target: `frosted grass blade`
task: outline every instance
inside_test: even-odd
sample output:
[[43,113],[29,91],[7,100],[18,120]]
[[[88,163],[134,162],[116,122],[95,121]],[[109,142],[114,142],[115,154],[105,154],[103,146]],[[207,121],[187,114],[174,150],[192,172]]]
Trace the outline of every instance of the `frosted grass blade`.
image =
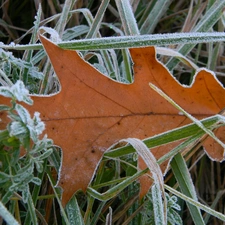
[[133,13],[130,2],[129,0],[125,0],[121,1],[122,0],[116,0],[115,3],[116,1],[117,8],[122,22],[122,26],[126,35],[139,35],[140,33],[137,25],[136,20]]
[[[198,133],[200,136],[204,134],[204,131],[195,124],[193,122],[192,124],[186,125],[182,127],[174,129],[170,131],[159,134],[149,138],[143,140],[143,142],[148,146],[146,147],[151,148],[155,147],[175,141],[190,137],[194,136],[192,135]],[[126,145],[128,146],[118,148],[107,152],[106,151],[104,155],[108,157],[117,157],[135,152],[135,151],[131,145]],[[221,121],[221,117],[219,115],[215,116],[214,116],[201,120],[201,123],[208,129],[212,129],[216,124],[217,123]]]
[[154,30],[156,26],[161,18],[165,13],[168,9],[169,5],[171,4],[172,0],[159,0],[155,2],[155,4],[151,10],[148,14],[147,18],[146,18],[141,26],[140,31],[141,34],[148,34],[153,33]]
[[32,197],[29,191],[28,192],[28,201],[27,203],[28,207],[28,211],[30,215],[30,222],[29,220],[28,224],[31,224],[32,221],[32,224],[38,224],[37,217],[35,211],[35,209]]
[[110,0],[103,0],[101,4],[98,9],[98,11],[93,21],[89,31],[85,38],[87,39],[90,38],[95,37],[98,31],[99,31],[99,26],[100,28],[101,22],[102,20]]
[[[79,50],[93,50],[112,49],[135,48],[139,47],[167,45],[182,44],[185,42],[187,44],[192,43],[196,44],[199,43],[220,42],[225,41],[225,36],[224,32],[193,32],[191,33],[171,33],[165,34],[143,35],[131,36],[113,37],[109,37],[88,39],[68,41],[65,41],[56,43],[58,46],[64,49]],[[19,50],[26,50],[30,49],[37,50],[43,49],[43,46],[40,44],[18,45],[12,45],[14,46],[8,45],[0,44],[0,48],[6,49]]]
[[19,224],[16,220],[11,214],[5,207],[3,203],[0,201],[0,215],[4,220],[5,222],[6,220],[7,224],[19,225]]
[[113,187],[107,191],[103,193],[100,193],[94,189],[90,187],[88,187],[87,192],[89,194],[94,198],[99,200],[101,201],[105,201],[110,199],[116,196],[125,188],[136,180],[141,176],[147,172],[149,170],[147,169],[144,170],[136,173],[133,176],[129,177],[125,180]]
[[154,184],[151,188],[152,197],[153,207],[154,216],[155,224],[160,225],[162,225],[167,224],[164,218],[165,218],[163,206],[162,198],[159,185],[158,184]]
[[[119,1],[121,0],[116,0],[116,3],[118,10],[122,23],[122,27],[126,35],[139,35],[140,33],[137,25],[136,20],[134,16],[133,10],[131,6],[131,2],[129,0]],[[124,73],[121,77],[124,75],[125,79],[129,82],[131,83],[132,81],[132,72],[130,56],[128,49],[122,49],[123,62],[122,66],[124,67]]]
[[[197,201],[197,197],[192,180],[189,173],[186,163],[180,153],[178,153],[172,160],[170,164],[173,172],[175,176],[180,188],[182,192],[182,193],[196,201]],[[205,225],[204,221],[203,219],[199,208],[195,206],[188,203],[187,204],[187,205],[189,209],[193,220],[196,225]]]
[[64,4],[64,6],[57,25],[56,24],[56,29],[58,32],[60,37],[62,37],[64,31],[70,15],[70,11],[76,2],[78,0],[66,0]]
[[123,58],[124,72],[124,77],[130,84],[133,80],[132,74],[131,61],[129,51],[128,49],[123,49],[121,50]]
[[75,196],[73,196],[69,202],[68,202],[66,206],[66,210],[68,218],[70,225],[84,225],[84,222],[81,214],[80,209]]
[[57,43],[59,47],[64,49],[85,50],[93,50],[108,49],[115,48],[113,49],[130,48],[150,46],[157,46],[174,44],[189,43],[203,43],[210,42],[225,41],[225,34],[222,32],[214,32],[204,33],[198,32],[200,33],[174,33],[166,34],[144,35],[129,36],[115,37],[106,37],[99,39],[89,39],[74,41]]

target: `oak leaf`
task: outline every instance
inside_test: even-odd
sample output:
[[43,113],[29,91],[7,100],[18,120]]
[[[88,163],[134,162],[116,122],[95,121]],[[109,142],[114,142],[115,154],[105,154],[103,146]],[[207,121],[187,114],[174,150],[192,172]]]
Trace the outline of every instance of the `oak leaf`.
[[[76,51],[62,49],[45,38],[40,37],[43,44],[61,84],[61,92],[47,96],[33,96],[34,105],[28,108],[30,112],[38,111],[46,125],[46,132],[49,138],[53,139],[55,144],[62,148],[63,156],[59,186],[63,187],[63,204],[67,203],[74,192],[80,189],[85,191],[93,176],[97,166],[104,152],[113,144],[121,139],[133,137],[143,139],[192,122],[149,87],[149,83],[156,85],[184,109],[195,117],[200,119],[220,112],[225,106],[225,90],[217,80],[213,73],[205,69],[200,69],[195,76],[191,86],[182,86],[157,59],[154,47],[136,48],[130,50],[134,65],[134,82],[130,84],[119,83],[102,74],[82,59]],[[219,161],[224,160],[224,150],[210,139],[206,143],[206,152],[213,159]],[[159,158],[171,150],[174,144],[169,144],[152,150],[155,157]],[[225,129],[220,129],[216,135],[224,141]],[[141,179],[142,190],[146,191],[150,187],[144,185],[145,181]],[[0,103],[9,103],[6,98],[0,96]],[[0,123],[0,129],[6,125],[6,119]],[[164,172],[167,165],[165,164],[161,167]],[[140,167],[145,167],[140,161]]]

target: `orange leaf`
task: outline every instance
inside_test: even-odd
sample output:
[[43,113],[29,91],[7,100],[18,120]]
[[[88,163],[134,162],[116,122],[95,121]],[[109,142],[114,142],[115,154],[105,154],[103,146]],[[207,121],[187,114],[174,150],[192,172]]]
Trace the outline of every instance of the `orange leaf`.
[[[156,59],[155,47],[139,48],[130,50],[134,64],[134,82],[131,84],[123,84],[115,81],[103,75],[79,56],[76,51],[64,50],[58,47],[43,37],[40,37],[46,51],[50,59],[61,84],[61,91],[54,95],[46,96],[33,96],[34,105],[28,108],[31,112],[40,111],[42,120],[46,122],[46,132],[49,137],[53,139],[55,144],[61,147],[63,151],[63,157],[61,174],[59,184],[64,189],[63,198],[63,203],[66,204],[74,192],[80,189],[85,191],[92,178],[98,164],[103,154],[112,144],[121,139],[132,137],[143,139],[168,130],[190,123],[186,116],[182,115],[169,103],[149,87],[149,83],[152,83],[162,90],[184,109],[195,117],[200,119],[220,112],[225,106],[224,89],[212,73],[205,69],[201,69],[197,74],[193,83],[190,87],[180,85],[172,76],[164,66]],[[224,150],[210,139],[206,145],[206,150],[208,155],[215,160],[222,161],[224,158]],[[175,143],[151,150],[157,159],[169,151],[173,148]],[[218,138],[224,137],[225,129],[219,129]],[[149,187],[149,185],[145,186],[143,180],[141,180],[143,194]],[[4,97],[0,97],[1,102],[7,102]],[[161,167],[164,172],[167,165],[165,164]],[[139,162],[141,168],[145,167],[144,163]],[[3,123],[0,127],[6,126]]]

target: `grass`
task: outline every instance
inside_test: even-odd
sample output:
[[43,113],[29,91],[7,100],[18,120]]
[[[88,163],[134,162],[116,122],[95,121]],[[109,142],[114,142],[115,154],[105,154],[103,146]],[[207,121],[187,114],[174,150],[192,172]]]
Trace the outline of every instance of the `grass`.
[[[23,115],[31,120],[39,118],[30,118],[29,113],[14,100],[20,98],[11,86],[21,79],[30,93],[43,94],[49,94],[58,91],[59,86],[41,45],[36,43],[40,25],[53,28],[63,40],[59,42],[60,47],[80,50],[84,58],[105,74],[116,80],[127,83],[132,82],[133,78],[131,61],[127,47],[146,46],[152,44],[157,46],[159,60],[165,64],[179,81],[184,84],[190,84],[197,67],[205,67],[214,71],[221,82],[225,85],[224,74],[224,60],[223,51],[225,38],[223,33],[214,33],[224,31],[225,21],[223,10],[225,6],[225,1],[210,0],[206,1],[173,1],[169,0],[149,1],[140,0],[134,1],[112,1],[104,0],[96,6],[96,1],[83,1],[65,0],[43,1],[40,8],[40,1],[11,1],[3,0],[1,9],[0,30],[1,40],[4,44],[0,50],[0,82],[2,86],[0,94],[7,95],[12,98],[12,108],[0,107],[11,115],[14,126],[0,132],[0,206],[1,224],[73,224],[163,224],[182,224],[223,224],[225,220],[224,211],[224,163],[211,161],[196,141],[200,142],[204,134],[196,121],[191,125],[140,141],[132,139],[126,140],[131,145],[123,146],[116,146],[107,152],[100,163],[94,179],[88,188],[87,193],[77,192],[64,209],[60,201],[61,189],[55,186],[60,166],[60,150],[52,147],[52,140],[40,139],[41,123],[28,129]],[[164,179],[157,169],[158,165],[166,160],[168,155],[156,161],[146,149],[184,138],[188,138],[169,153],[174,156],[169,172]],[[140,202],[138,195],[140,187],[136,179],[146,172],[137,170],[137,154],[142,155],[152,163],[149,167],[153,172],[153,178],[156,182],[151,191]],[[201,121],[208,130],[220,122],[220,117],[216,115]],[[26,156],[21,158],[19,154],[21,144],[26,150]],[[208,32],[203,35],[201,40],[192,32]],[[23,100],[29,104],[30,100],[24,90]],[[178,36],[182,32],[189,32],[193,34],[190,38],[185,34]],[[176,53],[172,53],[170,48],[182,54],[182,60]],[[103,37],[107,37],[111,44],[106,46]],[[21,92],[25,87],[17,83],[17,86]],[[86,39],[92,39],[91,45]],[[31,147],[30,140],[34,143]],[[14,46],[11,42],[19,45]],[[52,37],[56,38],[53,32]],[[135,36],[140,34],[144,36]]]

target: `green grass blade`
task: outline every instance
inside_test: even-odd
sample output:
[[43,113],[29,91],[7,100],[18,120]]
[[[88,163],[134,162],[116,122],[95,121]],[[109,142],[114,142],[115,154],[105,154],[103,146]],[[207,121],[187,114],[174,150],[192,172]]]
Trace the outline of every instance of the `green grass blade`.
[[123,58],[124,72],[124,78],[130,83],[132,83],[133,79],[132,73],[131,62],[129,51],[127,49],[122,49],[122,51],[121,49]]
[[[121,0],[116,0],[116,3],[120,17],[122,22],[122,26],[125,34],[128,35],[138,35],[140,34],[133,12],[130,1],[129,0],[119,1]],[[123,65],[123,75],[126,81],[127,80],[130,84],[132,81],[132,72],[130,56],[129,51],[126,49],[122,49],[123,62],[122,67]],[[120,78],[119,82],[121,80]]]
[[[184,160],[180,153],[178,153],[173,159],[171,162],[171,167],[174,174],[181,190],[183,192],[182,193],[196,201],[197,201],[197,197],[191,178],[188,169]],[[187,205],[189,209],[193,220],[196,225],[203,225],[205,224],[203,219],[199,208],[195,206],[188,203],[187,204]]]
[[56,25],[56,29],[58,32],[60,37],[62,37],[64,31],[70,15],[70,11],[76,2],[78,0],[66,0],[64,4],[64,6],[61,14],[60,17],[58,24]]
[[68,217],[68,218],[70,225],[84,225],[84,222],[81,214],[80,209],[75,196],[73,196],[69,202],[68,202],[66,206],[66,210]]
[[138,27],[141,29],[142,24],[144,23],[146,19],[149,15],[152,9],[157,1],[158,0],[152,0],[154,1],[150,1],[146,4],[145,5],[143,9],[142,6],[140,11],[139,12],[138,7],[141,3],[139,1],[139,5],[136,5],[135,10],[134,8],[135,12],[135,15],[137,19]]
[[166,34],[144,35],[131,36],[113,37],[109,37],[98,39],[89,39],[58,43],[57,42],[58,46],[64,49],[85,50],[113,49],[130,48],[150,46],[155,46],[166,45],[188,43],[192,43],[196,44],[199,43],[214,42],[225,41],[225,34],[222,32],[214,32],[204,33],[198,32],[200,33],[174,33]]
[[110,1],[111,0],[103,0],[100,6],[99,7],[99,8],[94,20],[86,37],[86,39],[90,38],[95,37],[98,31],[105,12],[107,8]]
[[30,220],[23,224],[26,225],[31,224],[36,225],[38,224],[37,217],[35,212],[35,208],[32,197],[29,191],[28,194],[28,201],[27,203],[28,207],[28,211],[30,215]]
[[148,14],[147,18],[146,18],[141,26],[140,31],[141,34],[148,34],[153,33],[154,30],[162,16],[163,16],[168,9],[169,5],[171,4],[172,0],[159,0],[157,1],[156,1],[153,7],[149,13]]
[[[201,128],[199,128],[196,124],[192,123],[193,124],[186,125],[182,127],[171,130],[172,131],[165,132],[143,140],[146,145],[150,148],[156,147],[165,144],[193,136],[193,134],[199,133],[199,135],[203,135],[204,133]],[[118,148],[107,152],[106,151],[105,156],[110,157],[117,157],[132,153],[136,152],[135,151],[131,145],[126,145],[128,146]],[[221,121],[221,117],[219,115],[215,116],[214,116],[201,120],[201,123],[208,129],[212,129],[216,124],[217,123]]]
[[89,194],[94,198],[99,200],[101,201],[105,201],[110,199],[116,196],[125,188],[136,180],[141,176],[147,172],[149,170],[147,169],[144,170],[136,173],[133,176],[129,177],[128,178],[117,185],[113,187],[107,191],[103,193],[100,193],[98,192],[94,189],[90,187],[88,187],[87,192]]
[[[216,67],[218,59],[220,56],[219,54],[221,46],[221,43],[216,43],[215,47],[213,49],[213,46],[212,46],[212,50],[213,51],[209,52],[209,58],[207,64],[208,64],[207,67],[208,68],[213,71],[216,71]],[[210,45],[212,45],[214,44],[210,43]]]
[[117,81],[121,82],[121,77],[120,73],[119,68],[117,57],[117,56],[114,50],[109,50],[104,52],[108,52],[111,57],[110,57],[112,65],[113,65],[113,67],[110,72],[110,75],[112,78],[115,77]]
[[136,20],[133,13],[130,2],[129,0],[125,0],[121,1],[122,0],[116,0],[115,3],[116,1],[117,8],[122,22],[122,26],[126,35],[139,35],[140,33],[137,25]]
[[[139,47],[154,46],[169,45],[187,43],[195,43],[193,44],[202,43],[217,42],[221,42],[225,41],[225,36],[224,32],[198,32],[193,33],[173,33],[163,34],[145,35],[131,36],[113,37],[109,37],[88,39],[60,42],[57,43],[58,46],[64,49],[79,50],[91,50],[112,49],[135,48]],[[0,44],[0,48],[6,49],[19,50],[29,50],[27,49],[39,50],[44,47],[40,44],[18,45],[13,46],[9,45]]]

